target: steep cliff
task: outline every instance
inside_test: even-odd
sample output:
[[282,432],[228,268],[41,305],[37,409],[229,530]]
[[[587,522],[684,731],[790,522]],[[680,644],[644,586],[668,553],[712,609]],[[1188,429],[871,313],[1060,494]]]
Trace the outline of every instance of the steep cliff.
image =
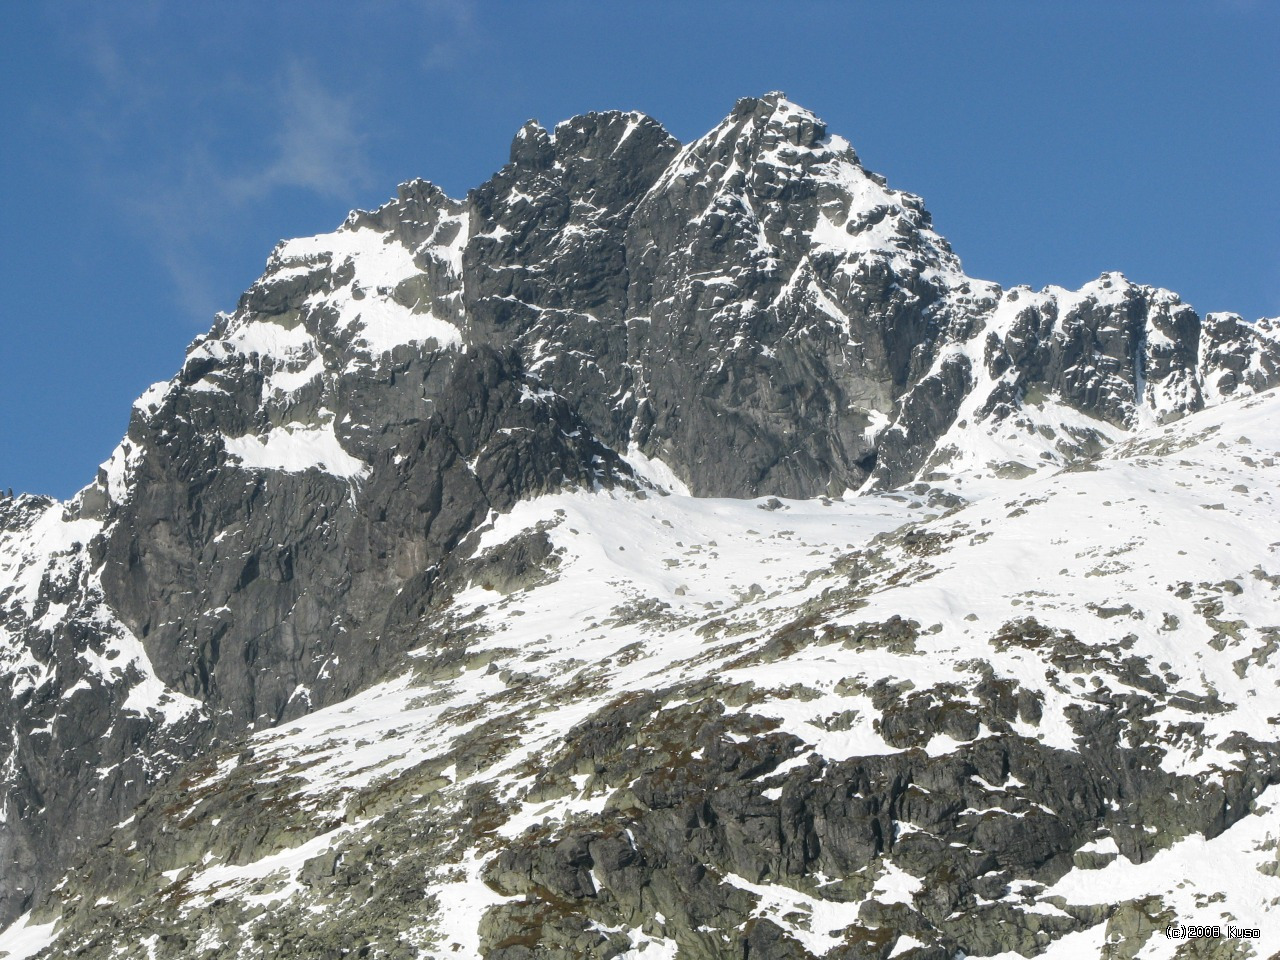
[[[879,956],[914,937],[923,956],[1039,949],[1058,937],[1132,919],[1038,898],[1109,843],[1136,865],[1190,835],[1225,836],[1275,780],[1274,746],[1247,699],[1263,695],[1274,631],[1261,598],[1272,588],[1270,514],[1253,506],[1274,477],[1262,393],[1280,381],[1280,340],[1273,322],[1198,314],[1175,295],[1109,273],[1078,290],[1011,288],[969,278],[918,198],[892,189],[814,115],[775,94],[741,101],[715,130],[683,147],[649,117],[615,111],[518,131],[508,165],[460,202],[417,180],[377,211],[355,211],[335,233],[279,244],[260,279],[190,347],[180,372],[136,402],[127,436],[94,481],[68,504],[30,497],[0,501],[0,721],[14,736],[0,747],[0,926],[26,914],[10,938],[61,915],[53,956],[144,956],[193,956],[337,956],[376,941],[392,957],[452,935],[450,902],[495,905],[469,928],[487,957],[631,955],[645,937],[679,943],[682,956]],[[1171,532],[1160,551],[1188,550],[1138,602],[1120,589],[1121,555],[1160,542],[1066,509],[1068,491],[1093,510],[1128,487]],[[1051,585],[1010,592],[988,611],[981,580],[948,587],[938,555],[998,572],[1097,563]],[[294,884],[260,902],[248,886],[196,923],[222,881],[238,883],[275,856]],[[1140,496],[1147,481],[1170,492],[1229,471],[1240,508]],[[345,768],[312,803],[309,771],[367,750],[342,717],[370,716],[369,775]],[[523,835],[522,810],[565,799],[581,820]],[[1212,670],[1167,641],[1188,617],[1206,633]],[[1212,777],[1171,758],[1179,744],[1226,751]],[[308,911],[320,903],[342,920],[328,940],[308,931]],[[1021,537],[1061,539],[1056,549],[982,551]],[[514,596],[573,617],[517,617]],[[1233,620],[1225,610],[1241,594],[1258,602]],[[1216,431],[1241,457],[1207,453]],[[868,649],[907,659],[860,667]],[[809,941],[786,911],[810,913]],[[1229,547],[1258,539],[1256,561]],[[753,560],[722,570],[725,549]]]

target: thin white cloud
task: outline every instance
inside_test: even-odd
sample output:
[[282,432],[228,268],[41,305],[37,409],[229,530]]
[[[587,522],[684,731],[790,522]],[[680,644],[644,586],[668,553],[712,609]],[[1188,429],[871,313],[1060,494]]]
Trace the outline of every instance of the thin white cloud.
[[324,196],[349,196],[369,179],[368,165],[364,152],[364,137],[359,128],[352,98],[329,92],[314,73],[295,62],[288,65],[279,81],[275,99],[278,122],[273,153],[260,169],[221,178],[221,187],[229,199],[239,202],[260,199],[278,188],[295,188],[308,190]]
[[[164,21],[161,0],[140,0],[125,16],[106,15],[91,7],[58,18],[59,25],[98,78],[78,111],[61,118],[68,146],[83,154],[85,169],[106,195],[117,199],[121,215],[148,244],[172,281],[175,304],[201,325],[235,293],[219,290],[214,266],[231,237],[242,234],[255,206],[293,190],[352,206],[373,180],[369,140],[357,97],[308,61],[291,57],[265,72],[242,77],[230,63],[225,72],[215,71],[194,88],[175,86],[171,59],[178,54],[161,36],[155,44],[140,42],[157,34]],[[446,73],[466,66],[481,45],[475,0],[386,0],[382,16],[419,36],[421,69]]]
[[416,5],[424,16],[430,41],[422,60],[423,69],[429,71],[442,71],[451,69],[465,63],[478,45],[478,36],[475,13],[476,7],[475,0],[417,0]]
[[[96,174],[120,201],[122,212],[147,239],[172,282],[176,305],[199,324],[207,323],[215,311],[231,306],[218,291],[209,264],[212,252],[239,228],[247,209],[282,190],[303,190],[325,198],[351,199],[371,178],[365,138],[353,96],[333,89],[301,62],[288,61],[264,87],[269,105],[257,123],[231,130],[226,120],[215,122],[211,111],[202,113],[197,121],[175,131],[171,149],[139,158],[136,138],[148,112],[164,94],[148,81],[149,71],[123,71],[109,35],[99,31],[91,37],[92,61],[101,77],[100,103],[80,124],[103,148]],[[227,149],[228,142],[242,145],[236,150]]]

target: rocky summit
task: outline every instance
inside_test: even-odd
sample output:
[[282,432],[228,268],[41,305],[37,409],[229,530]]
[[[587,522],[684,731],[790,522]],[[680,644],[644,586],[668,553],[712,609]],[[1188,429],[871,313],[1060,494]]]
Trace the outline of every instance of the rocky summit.
[[1280,391],[1280,322],[1198,313],[1175,294],[1107,274],[1077,290],[1004,288],[969,276],[917,197],[892,188],[814,115],[776,93],[741,101],[715,130],[684,146],[641,113],[595,113],[517,132],[507,166],[459,201],[418,180],[377,211],[355,211],[335,233],[278,244],[258,281],[190,347],[177,375],[141,396],[118,449],[74,500],[0,498],[0,828],[0,958],[118,960],[351,957],[623,960],[1262,957],[1280,951]]

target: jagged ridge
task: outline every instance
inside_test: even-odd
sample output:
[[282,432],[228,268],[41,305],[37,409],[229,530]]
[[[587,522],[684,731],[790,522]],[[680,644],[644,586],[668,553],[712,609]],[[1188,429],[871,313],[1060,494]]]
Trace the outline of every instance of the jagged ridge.
[[336,234],[282,243],[237,308],[192,345],[181,373],[138,401],[127,437],[93,484],[68,506],[26,499],[5,509],[0,698],[15,738],[0,762],[6,772],[0,852],[0,924],[31,907],[101,823],[123,821],[155,781],[181,759],[350,696],[396,664],[401,651],[435,641],[438,610],[458,588],[479,526],[530,497],[567,488],[661,486],[702,495],[800,496],[895,488],[916,478],[963,474],[970,484],[1072,464],[1140,429],[1276,383],[1280,363],[1274,326],[1217,314],[1203,320],[1173,294],[1108,275],[1078,291],[1009,289],[968,278],[918,198],[891,189],[810,113],[773,94],[742,101],[715,131],[682,148],[655,121],[634,113],[589,114],[547,130],[528,124],[513,142],[510,164],[461,202],[419,180],[378,211],[354,213]]

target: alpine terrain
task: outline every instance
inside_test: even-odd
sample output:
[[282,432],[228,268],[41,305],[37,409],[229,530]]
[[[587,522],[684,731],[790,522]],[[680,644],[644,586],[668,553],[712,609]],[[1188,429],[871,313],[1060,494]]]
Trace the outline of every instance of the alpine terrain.
[[1280,953],[1280,398],[1280,322],[1196,312],[1175,294],[1108,273],[1078,290],[1009,288],[969,277],[918,197],[893,189],[814,115],[775,93],[744,100],[707,136],[683,145],[641,113],[595,113],[516,133],[508,165],[459,201],[421,180],[330,234],[280,243],[238,305],[192,343],[178,373],[136,401],[125,439],[74,500],[0,498],[0,959],[156,960],[254,958],[705,960],[1263,957]]

